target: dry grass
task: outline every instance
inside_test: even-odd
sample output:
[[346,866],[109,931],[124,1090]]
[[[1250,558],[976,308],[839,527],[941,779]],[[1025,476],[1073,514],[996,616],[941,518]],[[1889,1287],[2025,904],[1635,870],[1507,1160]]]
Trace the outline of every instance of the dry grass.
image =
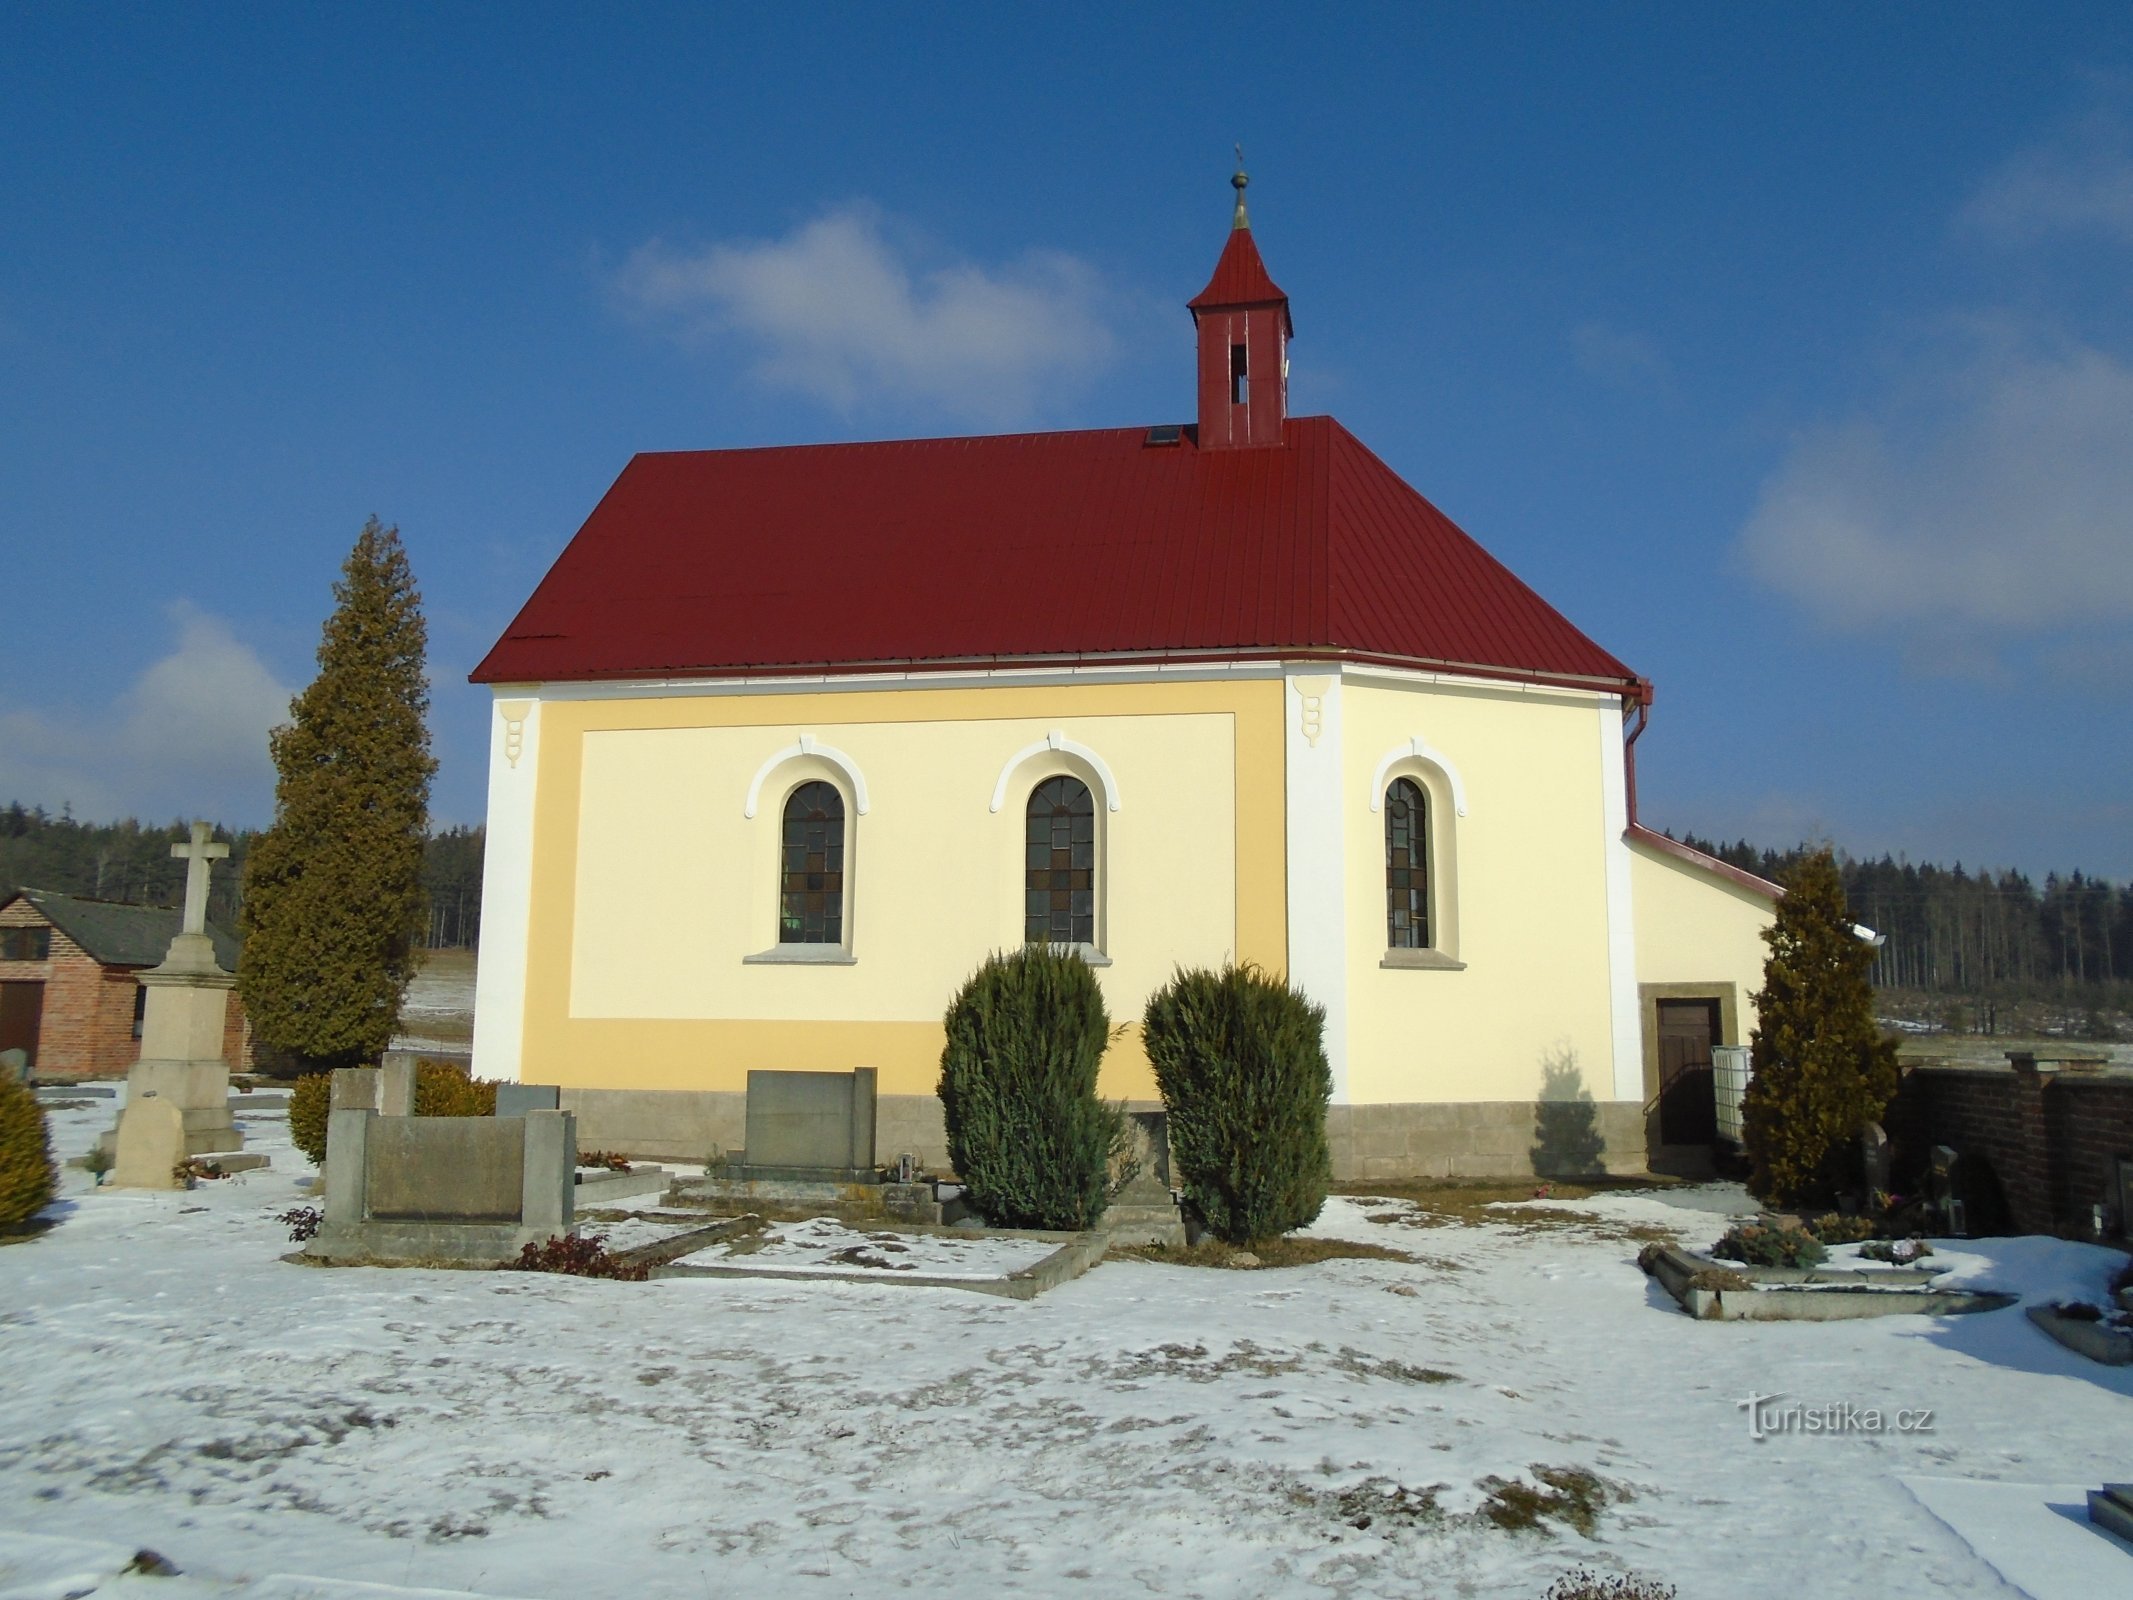
[[1533,1232],[1571,1228],[1591,1236],[1629,1241],[1673,1241],[1673,1230],[1642,1224],[1622,1224],[1590,1212],[1557,1205],[1535,1206],[1533,1200],[1578,1201],[1609,1193],[1646,1192],[1667,1187],[1675,1180],[1654,1177],[1596,1178],[1579,1182],[1524,1180],[1458,1180],[1360,1181],[1336,1185],[1333,1191],[1355,1199],[1374,1223],[1421,1228],[1486,1224]]
[[1246,1251],[1210,1238],[1189,1246],[1151,1245],[1114,1246],[1106,1253],[1113,1258],[1136,1259],[1172,1265],[1240,1270],[1254,1270],[1303,1266],[1336,1259],[1391,1260],[1414,1264],[1430,1264],[1412,1253],[1387,1246],[1323,1238],[1287,1236],[1255,1243]]

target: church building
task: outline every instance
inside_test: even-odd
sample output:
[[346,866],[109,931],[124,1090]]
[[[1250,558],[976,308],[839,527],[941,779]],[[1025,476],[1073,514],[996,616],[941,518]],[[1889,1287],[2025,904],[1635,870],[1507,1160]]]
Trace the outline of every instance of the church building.
[[941,1156],[937,1079],[945,1006],[986,953],[1038,939],[1081,952],[1123,1031],[1103,1065],[1107,1097],[1157,1099],[1137,1025],[1147,997],[1179,967],[1255,962],[1325,1007],[1336,1168],[1344,1176],[1533,1173],[1571,1145],[1570,1164],[1626,1170],[1710,1141],[1710,1048],[1746,1041],[1777,889],[1637,824],[1633,758],[1652,687],[1537,595],[1331,417],[1289,415],[1290,305],[1255,246],[1238,174],[1236,214],[1209,283],[1188,304],[1198,335],[1192,420],[1102,430],[637,455],[474,673],[493,693],[487,848],[474,1047],[477,1074],[563,1086],[565,1106],[617,1108],[632,1091],[663,1090],[661,1120],[740,1098],[749,1069],[878,1070],[885,1141]]

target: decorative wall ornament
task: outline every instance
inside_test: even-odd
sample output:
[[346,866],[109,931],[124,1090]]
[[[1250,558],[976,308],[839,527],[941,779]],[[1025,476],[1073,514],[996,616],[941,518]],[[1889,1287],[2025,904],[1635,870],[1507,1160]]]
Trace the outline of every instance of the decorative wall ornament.
[[794,743],[776,751],[759,767],[749,787],[744,807],[744,817],[751,819],[757,815],[763,784],[775,770],[787,762],[803,757],[812,757],[838,769],[850,783],[855,812],[864,816],[870,809],[869,793],[863,774],[850,757],[840,750],[821,743],[808,733],[802,733]]
[[532,702],[519,700],[497,702],[497,710],[504,723],[503,752],[509,766],[515,769],[523,752],[525,721],[532,707]]
[[1448,757],[1428,744],[1418,735],[1390,751],[1377,764],[1370,787],[1369,808],[1372,813],[1381,812],[1388,774],[1397,762],[1413,759],[1430,764],[1442,773],[1451,790],[1456,814],[1462,817],[1467,814],[1467,801],[1462,777]]
[[1000,771],[990,802],[989,811],[996,813],[1003,809],[1009,782],[1016,769],[1029,760],[1050,751],[1071,755],[1086,763],[1098,777],[1107,811],[1118,812],[1123,808],[1115,776],[1103,758],[1089,747],[1066,737],[1061,730],[1050,730],[1045,739],[1028,745],[1009,758]]
[[1291,680],[1300,698],[1300,730],[1308,746],[1315,748],[1323,731],[1323,700],[1335,681],[1331,675],[1298,676]]

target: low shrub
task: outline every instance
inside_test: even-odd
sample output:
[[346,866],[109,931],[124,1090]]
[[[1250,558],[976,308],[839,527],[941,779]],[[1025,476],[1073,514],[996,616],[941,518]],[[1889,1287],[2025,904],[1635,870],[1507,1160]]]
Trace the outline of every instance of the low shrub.
[[289,1096],[288,1116],[292,1142],[315,1166],[323,1164],[326,1157],[328,1121],[331,1096],[331,1072],[318,1072],[303,1075],[294,1081]]
[[614,1172],[629,1172],[631,1164],[628,1157],[616,1152],[596,1150],[578,1152],[575,1165],[582,1169],[602,1169]]
[[485,1117],[494,1115],[497,1085],[494,1081],[476,1079],[464,1068],[456,1064],[423,1058],[418,1060],[413,1114],[425,1117]]
[[[423,1059],[417,1061],[414,1115],[431,1117],[494,1116],[496,1083],[472,1078],[466,1070],[452,1063]],[[289,1119],[292,1142],[317,1166],[326,1161],[331,1095],[332,1072],[315,1072],[296,1078],[290,1094]]]
[[1147,1001],[1143,1040],[1168,1112],[1169,1135],[1186,1198],[1218,1238],[1240,1245],[1273,1237],[1316,1220],[1332,1178],[1325,1120],[1332,1080],[1323,1044],[1324,1010],[1286,984],[1247,964],[1218,971],[1180,971]]
[[0,1227],[14,1228],[30,1221],[53,1199],[58,1175],[52,1159],[46,1115],[32,1089],[11,1079],[0,1080]]
[[1826,1259],[1827,1252],[1821,1241],[1803,1229],[1794,1229],[1746,1223],[1730,1229],[1712,1249],[1712,1256],[1764,1267],[1805,1268],[1817,1265]]
[[1807,1230],[1823,1244],[1831,1246],[1857,1243],[1874,1238],[1877,1231],[1875,1224],[1863,1216],[1846,1216],[1830,1212],[1807,1223]]
[[648,1269],[641,1265],[624,1265],[608,1253],[603,1240],[597,1237],[570,1236],[550,1238],[542,1244],[526,1244],[516,1262],[505,1263],[505,1270],[556,1274],[634,1282],[646,1281]]
[[946,1013],[939,1094],[943,1103],[950,1159],[976,1210],[993,1226],[1080,1232],[1095,1225],[1109,1202],[1109,1164],[1127,1140],[1124,1111],[1097,1098],[1097,1077],[1112,1030],[1094,972],[1077,954],[1034,944],[989,957],[957,994]]

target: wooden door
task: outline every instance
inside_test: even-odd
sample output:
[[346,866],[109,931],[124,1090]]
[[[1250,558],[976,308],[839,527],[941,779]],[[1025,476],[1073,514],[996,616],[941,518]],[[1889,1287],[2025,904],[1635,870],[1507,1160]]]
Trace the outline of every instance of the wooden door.
[[34,1070],[37,1059],[44,986],[42,981],[0,981],[0,1050],[21,1049],[25,1051],[30,1068]]
[[1709,1144],[1716,1139],[1716,1103],[1711,1049],[1719,1041],[1719,1006],[1716,1000],[1663,1000],[1658,1003],[1660,1098],[1660,1137],[1662,1144]]

